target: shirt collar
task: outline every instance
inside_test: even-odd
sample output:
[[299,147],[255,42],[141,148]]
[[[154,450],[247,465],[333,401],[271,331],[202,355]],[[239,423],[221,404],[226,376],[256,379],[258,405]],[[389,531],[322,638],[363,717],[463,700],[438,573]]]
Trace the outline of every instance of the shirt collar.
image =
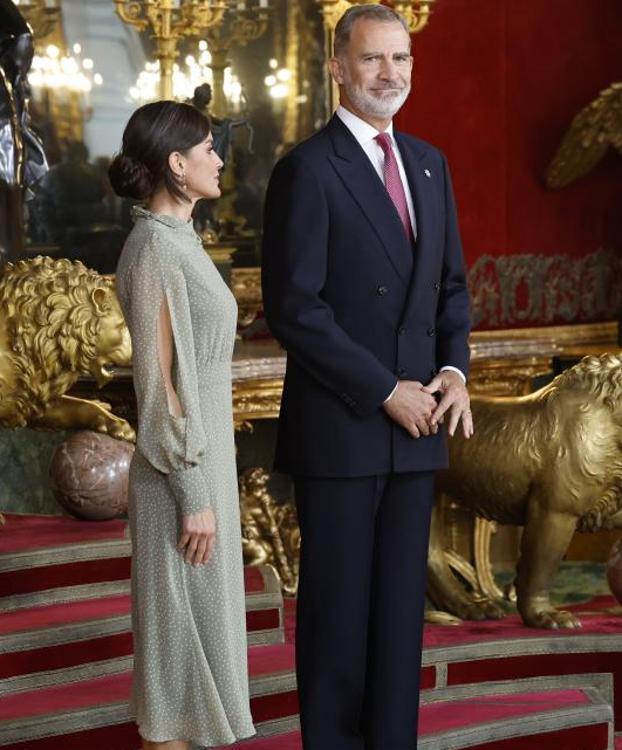
[[[359,144],[363,147],[367,145],[378,135],[379,131],[371,125],[341,105],[339,105],[335,113],[353,135]],[[394,142],[393,127],[392,120],[384,132],[390,135],[392,142]]]

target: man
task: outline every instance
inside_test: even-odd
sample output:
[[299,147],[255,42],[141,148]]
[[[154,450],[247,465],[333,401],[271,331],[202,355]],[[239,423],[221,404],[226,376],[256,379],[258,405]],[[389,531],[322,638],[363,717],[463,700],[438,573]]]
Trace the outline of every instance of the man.
[[297,629],[297,666],[304,750],[413,750],[416,746],[422,627],[429,520],[433,497],[433,471],[447,465],[445,438],[439,426],[445,415],[452,436],[460,421],[467,438],[473,429],[465,380],[469,359],[469,308],[454,201],[446,161],[440,152],[418,139],[392,132],[392,118],[409,94],[412,63],[409,32],[401,15],[381,5],[360,5],[347,10],[337,26],[330,72],[339,85],[341,105],[325,129],[292,150],[274,169],[266,200],[263,279],[265,311],[271,329],[288,353],[275,468],[293,474],[302,539]]

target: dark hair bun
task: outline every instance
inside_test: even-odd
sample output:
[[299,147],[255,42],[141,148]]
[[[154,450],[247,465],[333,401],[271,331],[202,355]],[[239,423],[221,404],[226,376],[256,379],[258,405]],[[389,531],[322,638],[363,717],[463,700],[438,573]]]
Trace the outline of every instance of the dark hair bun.
[[154,178],[147,166],[142,162],[124,153],[120,153],[115,156],[109,168],[108,173],[111,185],[118,196],[139,200],[143,200],[149,197],[155,189]]

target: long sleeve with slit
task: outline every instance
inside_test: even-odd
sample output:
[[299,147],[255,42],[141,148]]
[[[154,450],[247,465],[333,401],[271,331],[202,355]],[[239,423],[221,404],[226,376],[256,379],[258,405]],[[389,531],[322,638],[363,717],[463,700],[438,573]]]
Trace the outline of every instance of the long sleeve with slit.
[[[134,675],[133,706],[141,735],[149,741],[188,740],[201,748],[229,744],[254,733],[249,711],[243,566],[232,410],[231,363],[238,314],[234,298],[204,250],[190,223],[135,207],[135,225],[126,243],[117,268],[117,290],[133,344],[133,375],[138,411],[137,445],[130,471],[129,506],[133,551],[132,580],[132,612],[134,639]],[[195,569],[186,563],[177,548],[183,515],[211,509],[216,516],[216,543],[210,562]]]

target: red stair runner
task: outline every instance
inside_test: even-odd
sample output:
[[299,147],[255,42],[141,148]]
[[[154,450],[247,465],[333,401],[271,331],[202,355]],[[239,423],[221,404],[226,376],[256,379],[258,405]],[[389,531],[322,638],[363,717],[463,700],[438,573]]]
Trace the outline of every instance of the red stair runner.
[[0,555],[11,553],[22,552],[69,544],[86,543],[101,541],[122,540],[126,538],[126,522],[122,520],[87,522],[59,516],[43,516],[10,513],[4,514],[6,523],[0,528]]
[[[581,648],[581,636],[610,639],[622,631],[620,617],[604,610],[613,603],[607,599],[600,603],[600,613],[586,617],[584,631],[540,631],[524,628],[514,616],[499,622],[467,623],[457,628],[427,626],[422,684],[443,700],[424,704],[421,713],[421,750],[438,750],[438,737],[476,726],[511,727],[518,721],[517,736],[473,746],[480,750],[606,750],[609,710],[603,700],[594,704],[598,720],[591,726],[585,717],[592,708],[590,690],[560,688],[535,691],[527,689],[516,695],[485,695],[446,699],[437,685],[485,681],[570,672],[615,672],[622,677],[622,654]],[[90,523],[66,518],[7,515],[7,523],[0,531],[0,607],[3,595],[24,594],[60,587],[128,579],[130,546],[124,521]],[[0,651],[0,678],[131,656],[131,634],[124,622],[129,612],[129,595],[113,593],[60,604],[27,604],[33,598],[14,600],[0,617],[0,644],[4,638],[6,654]],[[98,676],[44,688],[23,690],[5,695],[0,702],[0,733],[4,722],[17,719],[40,724],[38,717],[48,716],[51,722],[80,709],[94,711],[100,723],[123,722],[79,731],[64,735],[31,739],[20,734],[22,741],[0,747],[25,750],[139,750],[135,725],[128,721],[127,706],[132,674],[126,671]],[[295,716],[298,709],[293,674],[294,601],[286,601],[288,643],[249,647],[252,713],[257,724]],[[258,568],[245,568],[246,593],[259,595],[247,613],[248,631],[277,629],[280,621],[279,607],[267,604],[275,597]],[[285,734],[246,741],[237,746],[244,750],[299,750],[299,734],[288,732],[290,725],[278,725]],[[537,719],[557,712],[576,717],[575,725],[546,732]],[[57,629],[69,634],[67,642],[32,648],[35,639],[23,639],[21,634],[55,633]],[[530,647],[556,638],[556,654]],[[127,663],[107,661],[108,668],[127,670]],[[80,640],[79,629],[91,627],[91,637]],[[107,622],[111,629],[99,632],[92,625]],[[524,643],[524,654],[508,653]],[[89,545],[94,551],[94,559],[89,559]],[[64,731],[57,721],[55,731]],[[79,558],[71,558],[75,547]],[[71,637],[75,625],[78,635]]]

